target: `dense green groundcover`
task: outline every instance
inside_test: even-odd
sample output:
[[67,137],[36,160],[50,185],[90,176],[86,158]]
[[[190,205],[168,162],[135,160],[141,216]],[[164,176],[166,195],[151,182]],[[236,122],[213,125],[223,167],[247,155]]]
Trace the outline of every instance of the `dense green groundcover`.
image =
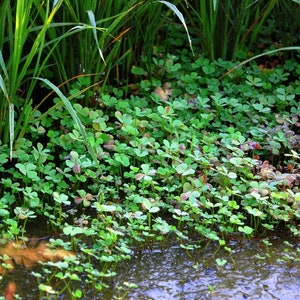
[[[64,261],[45,263],[41,272],[34,274],[40,284],[41,295],[64,292],[75,298],[82,298],[82,282],[100,291],[105,286],[106,278],[114,275],[114,265],[130,256],[130,248],[133,244],[165,240],[174,235],[182,247],[189,250],[202,245],[206,240],[214,240],[231,253],[225,241],[233,235],[252,237],[284,227],[299,236],[300,201],[299,178],[300,158],[299,148],[300,142],[300,65],[294,60],[289,60],[270,69],[258,64],[238,68],[221,78],[235,63],[219,60],[212,62],[201,56],[192,59],[189,52],[184,50],[162,59],[157,55],[152,58],[152,73],[148,73],[138,66],[131,68],[137,83],[120,87],[107,87],[106,92],[101,89],[86,89],[91,83],[91,77],[80,77],[73,82],[69,97],[74,109],[73,114],[63,105],[62,98],[54,98],[56,105],[46,112],[36,111],[28,132],[18,142],[13,153],[13,161],[9,160],[8,145],[0,145],[0,189],[1,243],[11,240],[26,240],[29,224],[47,224],[49,231],[62,234],[50,240],[52,247],[75,251],[77,255]],[[75,124],[74,113],[79,119]]]

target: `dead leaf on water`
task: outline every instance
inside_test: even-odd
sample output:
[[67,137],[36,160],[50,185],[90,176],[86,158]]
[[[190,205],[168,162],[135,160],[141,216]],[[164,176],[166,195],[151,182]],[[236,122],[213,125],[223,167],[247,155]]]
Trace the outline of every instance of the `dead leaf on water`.
[[62,249],[52,249],[44,242],[39,243],[36,247],[28,247],[22,243],[10,242],[0,249],[0,274],[3,275],[9,268],[10,270],[14,269],[15,265],[19,265],[23,266],[27,268],[31,268],[35,265],[39,263],[44,263],[50,261],[54,262],[55,261],[62,260],[75,256],[73,252]]

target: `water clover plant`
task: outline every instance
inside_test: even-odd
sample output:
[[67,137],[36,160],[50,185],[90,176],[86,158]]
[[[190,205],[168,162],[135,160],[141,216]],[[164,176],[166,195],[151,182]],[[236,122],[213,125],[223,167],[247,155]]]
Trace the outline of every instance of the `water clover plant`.
[[[253,64],[246,69],[248,73],[233,73],[218,80],[233,64],[220,61],[209,62],[201,57],[195,58],[184,51],[170,57],[177,65],[167,62],[164,81],[156,80],[145,84],[147,74],[137,65],[132,72],[143,77],[130,94],[127,87],[99,90],[94,86],[88,91],[81,77],[67,96],[58,91],[59,98],[54,98],[55,107],[43,112],[36,111],[37,123],[32,123],[27,134],[16,145],[10,163],[8,145],[0,145],[1,202],[0,207],[2,242],[21,238],[26,242],[32,225],[42,221],[49,233],[49,244],[57,250],[73,251],[77,255],[64,261],[44,261],[42,270],[33,274],[38,280],[41,295],[65,293],[81,299],[84,287],[93,287],[95,294],[100,295],[102,290],[110,285],[117,264],[131,256],[134,247],[159,241],[175,240],[186,252],[200,247],[210,241],[225,249],[229,257],[217,258],[216,263],[221,271],[232,258],[227,242],[231,237],[250,238],[284,227],[294,235],[299,235],[299,144],[299,103],[295,100],[299,95],[297,66],[288,61],[282,66],[284,77],[275,67],[265,72]],[[89,99],[95,93],[98,99],[87,106],[82,95]],[[284,85],[286,75],[290,78],[288,87]],[[289,262],[291,258],[287,255],[283,259]],[[269,80],[273,80],[271,89],[268,85]]]

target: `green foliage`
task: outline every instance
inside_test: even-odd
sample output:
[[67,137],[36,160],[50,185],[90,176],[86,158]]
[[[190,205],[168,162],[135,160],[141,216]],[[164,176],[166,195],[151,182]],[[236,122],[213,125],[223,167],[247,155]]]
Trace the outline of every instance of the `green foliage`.
[[[293,12],[290,10],[297,10],[297,6],[290,1],[279,1],[275,0],[269,1],[242,1],[230,0],[224,1],[201,0],[192,2],[182,1],[180,7],[184,12],[185,17],[188,21],[192,34],[195,38],[195,44],[212,60],[219,58],[226,59],[238,58],[244,53],[253,49],[253,46],[263,31],[266,20],[273,22],[270,28],[270,35],[276,30],[278,21],[281,27],[278,31],[278,38],[274,37],[273,41],[269,42],[261,40],[262,44],[268,46],[274,42],[279,42],[283,38],[285,42],[283,46],[291,46],[295,43],[289,43],[284,32],[288,32],[292,35],[300,27],[292,19]],[[286,17],[281,17],[283,13]],[[290,18],[291,22],[287,22]],[[284,24],[280,24],[282,20]]]
[[[4,96],[0,103],[0,136],[4,143],[10,142],[11,150],[14,139],[14,136],[19,136],[23,130],[21,129],[27,127],[30,117],[32,101],[31,97],[36,81],[32,80],[26,84],[26,94],[21,89],[25,89],[24,82],[29,75],[38,76],[45,67],[47,61],[42,58],[45,41],[45,35],[47,30],[52,22],[54,16],[62,3],[62,1],[58,1],[52,10],[46,8],[43,22],[43,26],[36,32],[37,29],[33,27],[31,13],[37,14],[39,5],[35,0],[23,2],[17,2],[14,8],[9,1],[3,1],[0,8],[2,27],[0,42],[0,63],[1,67],[0,82],[1,90]],[[18,116],[16,126],[14,111],[18,109]],[[29,41],[32,46],[26,46]],[[24,93],[24,98],[19,95]],[[34,31],[34,35],[30,34]]]
[[[40,7],[35,1],[19,4],[25,15],[21,48],[6,36],[12,37],[21,29],[15,28],[14,9],[8,1],[4,1],[0,11],[5,18],[4,33],[0,42],[16,56],[18,64],[14,67],[12,57],[2,51],[0,84],[4,98],[1,102],[1,125],[9,125],[2,133],[3,139],[0,145],[0,222],[1,242],[16,239],[27,240],[28,225],[44,221],[51,232],[58,232],[62,235],[50,239],[52,247],[75,251],[78,256],[61,261],[44,263],[41,272],[32,274],[37,278],[41,297],[51,294],[65,294],[74,298],[81,298],[84,293],[82,282],[97,296],[115,274],[115,265],[130,257],[132,245],[175,238],[183,249],[190,250],[200,247],[206,241],[213,241],[230,253],[226,240],[233,234],[247,238],[258,236],[282,226],[290,230],[294,235],[299,235],[299,147],[300,143],[299,124],[299,68],[296,60],[285,61],[282,65],[271,68],[254,64],[255,59],[279,50],[273,50],[237,64],[224,60],[211,61],[201,55],[193,56],[190,50],[175,50],[163,57],[157,48],[151,57],[145,53],[140,62],[134,59],[136,41],[155,33],[169,16],[169,12],[154,9],[166,1],[119,1],[114,5],[105,0],[107,18],[99,7],[105,2],[84,1],[72,6],[69,1],[58,1],[52,10],[49,2]],[[121,69],[127,70],[134,60],[132,75],[138,81],[134,84],[109,87],[106,76],[122,62]],[[47,97],[32,108],[31,98],[38,82],[49,88],[59,97],[53,96],[53,101],[43,112],[39,110]],[[65,93],[43,76],[56,70],[60,81],[65,81]],[[125,39],[128,19],[138,24]],[[24,102],[19,103],[18,88],[25,86]],[[226,265],[227,259],[215,259],[219,270]],[[73,57],[78,52],[78,59],[65,66],[68,55]],[[153,32],[142,30],[144,25],[153,22]],[[139,23],[151,6],[150,19]],[[218,11],[219,1],[210,3],[212,11]],[[64,20],[60,23],[50,23],[53,17]],[[290,262],[295,256],[287,254],[283,259]],[[17,86],[11,87],[12,79],[17,80]],[[53,69],[49,64],[52,60],[57,63]],[[46,22],[45,28],[39,25],[40,20]],[[12,149],[13,133],[17,136]],[[102,79],[105,87],[96,85]],[[284,50],[300,50],[295,46]],[[15,129],[12,119],[18,120]],[[126,295],[127,286],[120,293]],[[168,5],[178,15],[179,11]],[[86,73],[98,73],[93,77]],[[56,11],[61,4],[64,9]],[[21,72],[19,78],[14,72]]]
[[[165,83],[148,77],[140,66],[139,76],[145,76],[136,87],[136,91],[127,98],[126,93],[116,89],[110,94],[106,94],[100,88],[92,108],[79,103],[71,104],[72,99],[81,101],[85,95],[91,93],[84,87],[90,83],[83,77],[79,77],[66,97],[50,84],[60,97],[54,99],[55,105],[43,114],[36,110],[37,123],[31,125],[26,138],[20,139],[13,154],[14,164],[9,163],[6,144],[1,146],[1,201],[0,214],[3,221],[0,225],[3,239],[21,238],[26,240],[27,225],[43,217],[51,229],[61,231],[67,240],[52,239],[53,246],[76,250],[81,255],[72,261],[45,264],[42,273],[37,274],[42,294],[48,291],[60,294],[63,290],[74,297],[80,297],[82,289],[78,284],[78,278],[86,277],[86,285],[95,286],[96,293],[105,287],[105,279],[114,276],[114,265],[130,256],[132,244],[164,240],[171,236],[176,237],[181,247],[187,250],[199,247],[206,240],[214,241],[229,251],[226,240],[233,234],[250,238],[283,225],[289,228],[294,234],[298,234],[299,212],[298,172],[299,166],[299,103],[295,100],[299,94],[297,75],[299,71],[295,63],[288,61],[280,68],[262,70],[253,64],[242,71],[243,65],[234,69],[220,80],[221,75],[235,67],[233,63],[219,60],[212,62],[202,56],[192,59],[188,52],[183,51],[176,55],[168,55],[166,63],[158,65],[164,71]],[[215,261],[222,269],[228,260],[222,258]],[[61,285],[55,285],[56,280],[63,280]],[[191,232],[195,238],[190,239]]]
[[[93,82],[104,85],[109,80],[113,83],[123,83],[123,81],[127,81],[131,66],[139,62],[139,57],[143,54],[150,57],[152,53],[153,46],[159,44],[159,33],[168,20],[171,11],[177,16],[188,34],[188,30],[183,17],[175,5],[167,1],[142,1],[134,0],[126,1],[118,0],[113,2],[109,1],[76,1],[74,3],[68,0],[63,3],[59,16],[65,21],[59,28],[50,29],[48,33],[51,39],[54,40],[61,36],[67,36],[57,46],[54,51],[54,61],[61,63],[56,63],[55,70],[60,79],[59,83],[79,74],[93,74]],[[75,28],[76,30],[75,34],[72,33],[72,38],[67,38]],[[82,31],[87,28],[92,29]],[[48,47],[53,47],[50,43]],[[103,59],[99,59],[99,51],[101,58]],[[70,62],[70,57],[74,58]],[[170,11],[166,11],[168,7]]]
[[[35,108],[33,110],[33,97],[41,88],[37,83],[37,78],[46,77],[55,77],[55,83],[67,85],[72,77],[80,78],[80,74],[88,74],[93,80],[92,86],[84,84],[86,90],[101,82],[105,85],[107,79],[113,77],[120,81],[119,75],[128,74],[137,51],[141,53],[146,49],[150,53],[155,35],[166,19],[160,16],[163,4],[169,7],[178,16],[187,31],[185,22],[181,14],[175,6],[167,1],[116,1],[112,4],[108,1],[76,1],[75,5],[66,0],[56,1],[53,6],[47,1],[41,4],[37,1],[32,0],[25,3],[18,2],[13,5],[8,1],[3,1],[0,8],[2,27],[0,39],[0,65],[1,69],[0,80],[1,91],[4,97],[0,103],[0,139],[5,144],[10,143],[10,159],[12,159],[12,153],[14,142],[23,137],[29,124],[35,118],[35,110],[48,98],[40,99],[34,99]],[[136,46],[139,40],[144,40],[146,44],[141,44],[139,51]],[[91,155],[95,158],[92,147],[86,142]],[[144,22],[150,35],[145,37]],[[131,31],[130,37],[126,38],[127,31]],[[82,128],[79,124],[79,129],[84,136]],[[86,105],[91,97],[86,97]],[[71,113],[74,120],[76,120],[75,114]],[[56,23],[54,19],[62,20]],[[68,105],[70,113],[72,107]],[[128,55],[127,61],[123,60]],[[120,68],[124,69],[120,74]]]

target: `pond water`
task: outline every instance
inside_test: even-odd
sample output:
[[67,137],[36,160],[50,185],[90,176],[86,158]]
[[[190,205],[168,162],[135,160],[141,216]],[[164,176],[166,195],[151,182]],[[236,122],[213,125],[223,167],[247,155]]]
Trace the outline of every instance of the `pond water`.
[[[161,250],[159,246],[135,252],[132,259],[118,268],[118,274],[114,281],[116,287],[123,282],[134,282],[138,287],[129,291],[125,299],[139,299],[143,300],[158,299],[178,300],[209,299],[280,299],[289,300],[300,299],[300,265],[296,260],[300,258],[300,254],[295,250],[296,240],[290,241],[293,246],[288,246],[283,242],[287,239],[283,237],[271,238],[272,246],[268,246],[261,240],[242,240],[230,242],[232,261],[226,251],[219,251],[213,259],[212,255],[215,250],[213,246],[207,247],[204,251],[200,250],[187,252],[178,246],[174,246]],[[215,258],[228,261],[222,268],[216,264]],[[113,295],[118,293],[116,288],[112,292],[107,294],[103,299],[112,299]],[[281,262],[288,254],[289,258]]]
[[[228,251],[220,250],[215,254],[216,248],[212,243],[203,249],[188,251],[175,244],[155,244],[143,249],[135,249],[131,259],[120,264],[117,269],[117,275],[109,282],[110,288],[105,290],[102,294],[96,294],[90,289],[84,291],[85,295],[83,299],[101,299],[105,300],[114,299],[139,299],[144,300],[157,299],[162,300],[225,299],[280,299],[289,300],[300,299],[300,254],[297,250],[297,240],[285,236],[269,237],[269,241],[273,244],[269,246],[261,239],[243,240],[245,239],[233,239],[229,242],[232,252],[230,257]],[[38,299],[36,281],[29,275],[30,271],[19,268],[8,276],[7,280],[1,281],[1,290],[7,281],[13,279],[17,282],[19,294],[23,299]],[[136,284],[137,288],[127,289],[127,282]],[[50,299],[70,299],[61,295]],[[219,265],[215,262],[217,257],[219,261]],[[288,239],[290,245],[285,244]]]

